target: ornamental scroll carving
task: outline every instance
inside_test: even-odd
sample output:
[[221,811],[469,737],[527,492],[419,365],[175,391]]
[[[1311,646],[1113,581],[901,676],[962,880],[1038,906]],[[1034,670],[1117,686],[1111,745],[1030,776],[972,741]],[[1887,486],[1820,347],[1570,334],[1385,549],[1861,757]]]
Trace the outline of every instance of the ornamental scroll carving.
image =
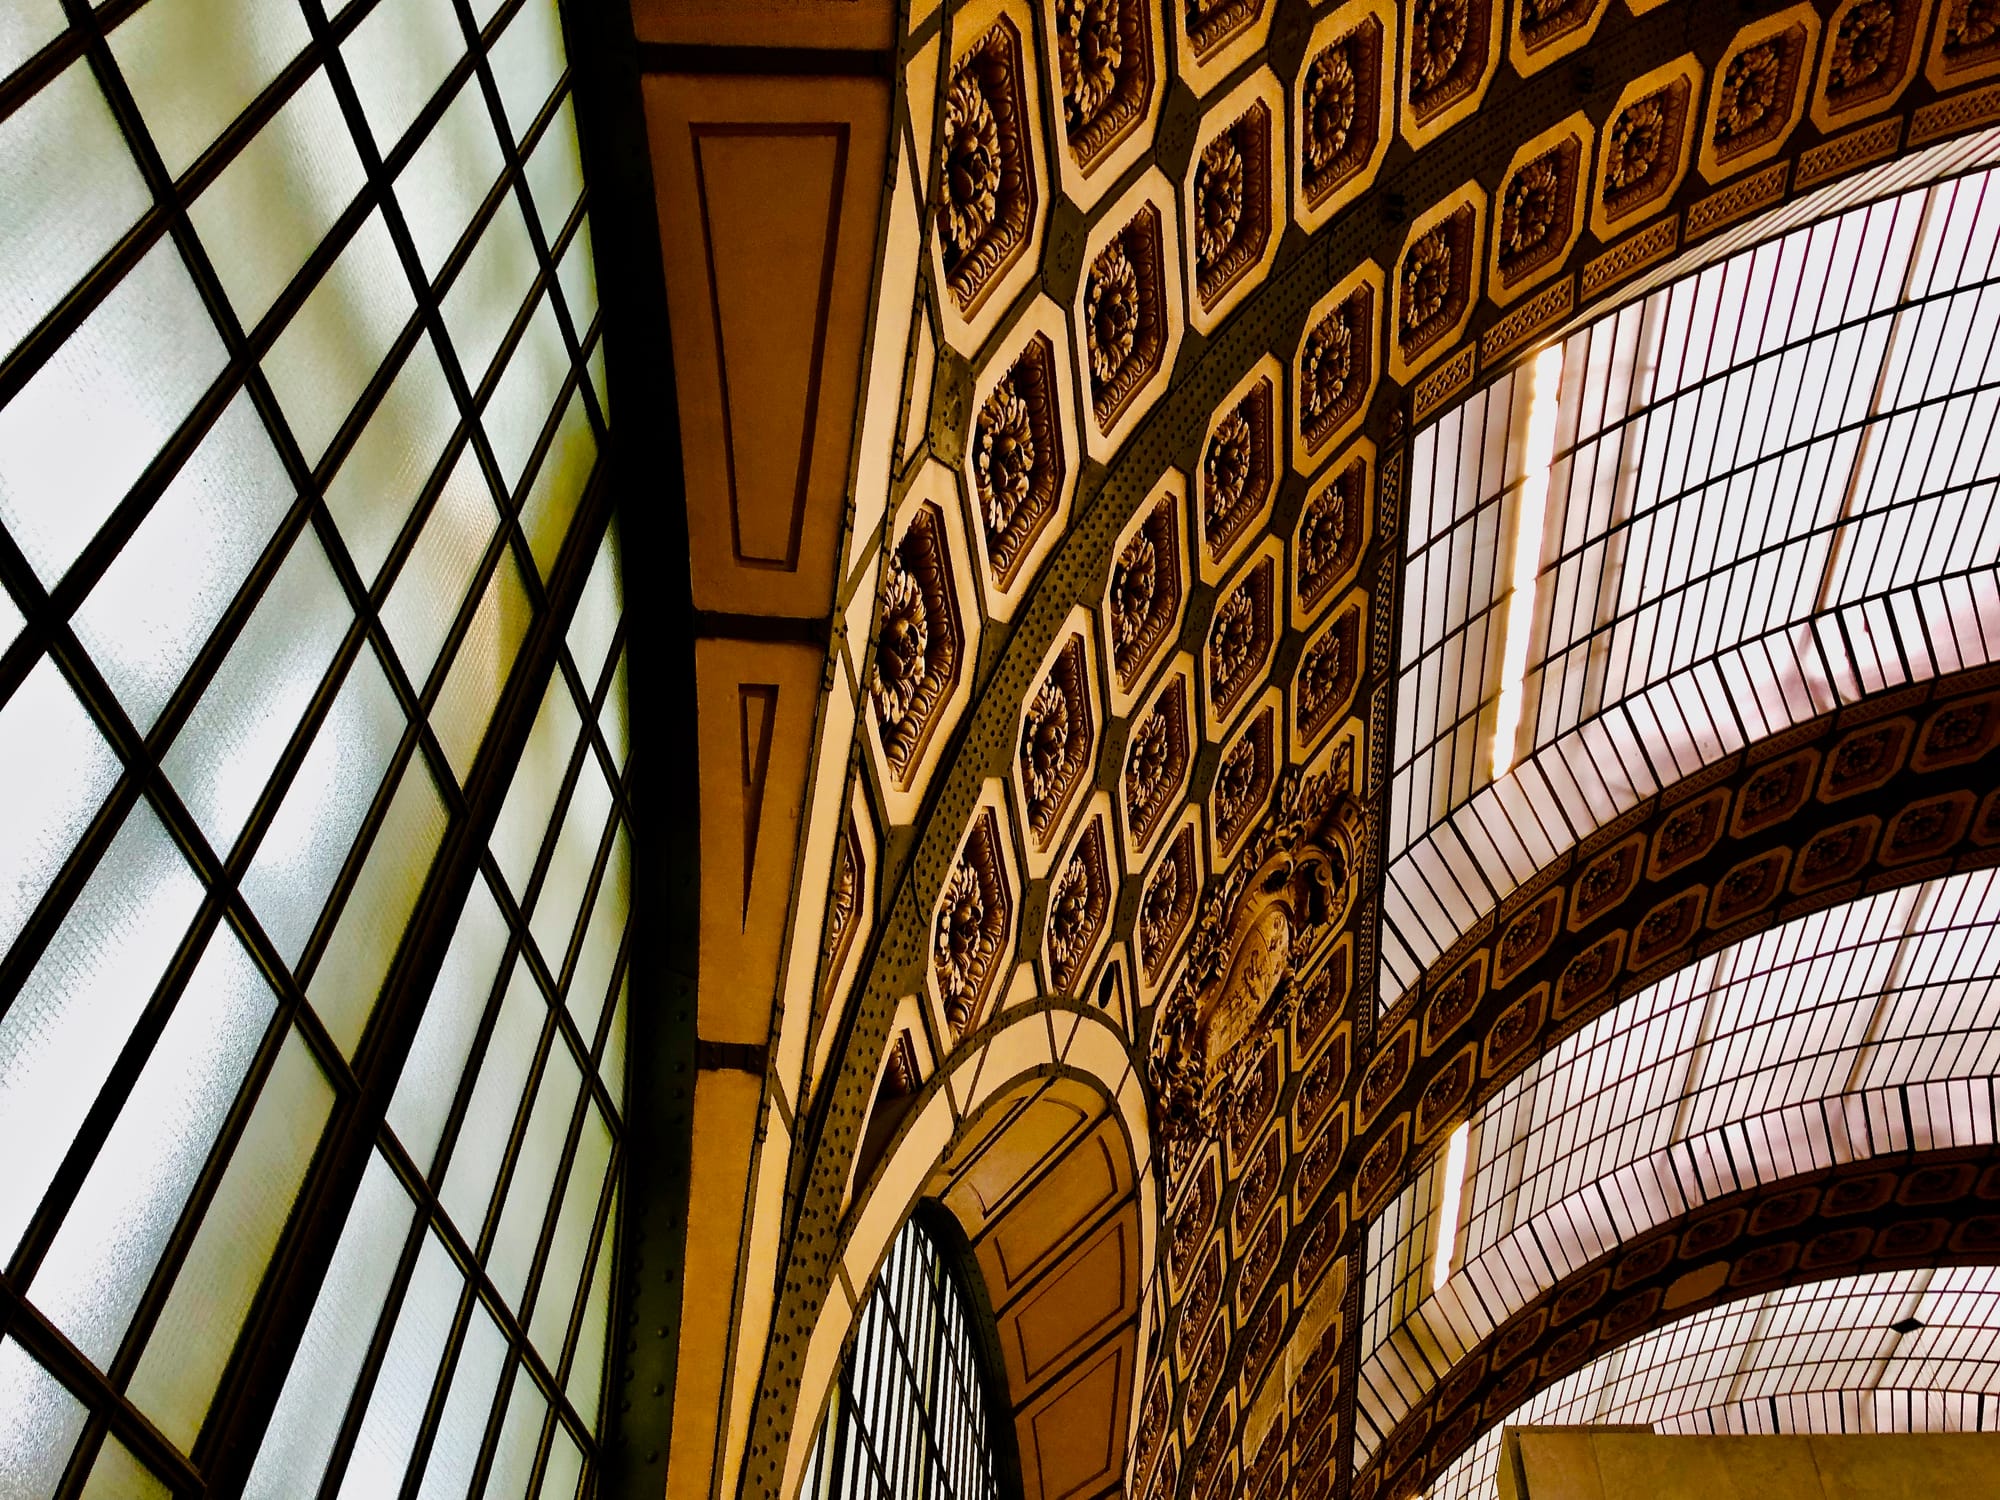
[[1037,191],[1031,166],[1024,73],[1025,50],[1013,23],[1002,17],[978,40],[955,65],[944,103],[937,221],[946,278],[954,302],[965,317],[975,313],[1000,275],[1026,247],[1035,216]]
[[1184,1172],[1201,1143],[1218,1130],[1222,1105],[1238,1072],[1254,1066],[1268,1032],[1286,1024],[1309,975],[1326,957],[1335,935],[1355,906],[1362,810],[1347,791],[1351,773],[1338,761],[1333,769],[1307,775],[1295,770],[1280,785],[1278,801],[1229,872],[1201,906],[1184,971],[1161,1005],[1151,1044],[1150,1073],[1155,1093],[1156,1132],[1170,1181]]

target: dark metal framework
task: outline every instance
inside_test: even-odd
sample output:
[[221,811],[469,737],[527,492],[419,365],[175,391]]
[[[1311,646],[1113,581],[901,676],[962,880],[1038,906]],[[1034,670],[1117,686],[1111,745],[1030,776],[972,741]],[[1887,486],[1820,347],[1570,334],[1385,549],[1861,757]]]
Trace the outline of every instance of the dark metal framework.
[[[468,1403],[470,1484],[525,1454],[524,1480],[573,1464],[586,1487],[595,1468],[612,1222],[623,1158],[624,872],[630,815],[622,626],[605,529],[613,497],[600,467],[571,477],[572,519],[531,535],[562,455],[608,442],[584,193],[545,225],[532,163],[564,148],[570,80],[559,55],[550,62],[553,91],[524,114],[504,69],[553,5],[441,0],[429,16],[456,55],[393,142],[375,143],[355,38],[373,20],[394,26],[390,0],[300,1],[301,45],[178,176],[169,168],[122,66],[148,0],[62,1],[43,45],[0,82],[0,141],[58,83],[100,91],[148,203],[0,361],[0,415],[151,257],[190,286],[220,353],[141,473],[75,555],[53,568],[0,520],[0,582],[21,623],[0,633],[0,716],[28,683],[75,709],[106,748],[116,776],[0,958],[0,1029],[17,1013],[96,881],[112,886],[120,831],[152,818],[198,885],[198,903],[0,1270],[0,1326],[11,1361],[53,1394],[74,1441],[54,1457],[54,1492],[78,1494],[96,1469],[181,1495],[236,1493],[275,1473],[291,1494],[319,1467],[319,1489],[415,1494],[456,1401]],[[210,951],[238,946],[270,992],[267,1019],[122,1333],[94,1357],[36,1302],[50,1256]],[[77,619],[191,460],[234,412],[270,443],[290,498],[150,723],[133,712],[79,633]],[[233,843],[211,836],[166,763],[264,604],[280,609],[287,561],[309,549],[324,560],[347,618]],[[273,1120],[303,1144],[266,1260],[246,1260],[243,1328],[188,1436],[173,1436],[129,1390],[236,1161],[267,1145]],[[217,268],[214,236],[272,227],[199,221],[199,201],[306,88],[328,88],[360,167],[361,186],[249,327]],[[244,887],[362,678],[384,682],[398,725],[333,879],[293,936]],[[363,233],[384,235],[402,275],[400,327],[327,440],[303,439],[272,381],[273,353],[321,282]],[[449,429],[375,570],[359,564],[325,494],[413,359],[433,359],[448,393]],[[462,93],[489,130],[500,171],[432,277],[393,185]],[[403,788],[434,795],[433,853],[408,864],[406,902],[359,940],[394,952],[359,1021],[330,1026],[314,999],[351,896],[360,921],[378,870],[394,862]],[[526,286],[482,370],[461,365],[448,303],[497,218],[517,211],[531,255]],[[426,529],[458,482],[491,502],[491,533],[461,567],[459,596],[432,597],[434,649],[413,651],[389,604],[400,578],[424,585]],[[399,1077],[448,985],[467,989],[462,1076],[408,1081],[432,1091],[436,1150],[414,1149],[394,1122]],[[460,654],[492,653],[486,721],[467,749],[440,741]],[[470,1130],[497,1132],[493,1186],[469,1217],[445,1206],[452,1156]],[[504,867],[492,840],[512,786],[534,776],[547,821],[521,838],[528,864]],[[510,1013],[520,1016],[528,1067],[486,1115],[478,1093]],[[549,1195],[523,1207],[525,1278],[500,1286],[491,1268],[514,1185]],[[571,1311],[531,1331],[528,1307],[555,1264],[575,1261],[578,1214],[586,1234]],[[560,358],[547,411],[513,412],[508,376],[530,350]],[[553,765],[520,768],[545,701],[576,725]],[[452,967],[479,909],[490,919],[494,960],[469,979]],[[482,1328],[492,1364],[486,1411],[462,1387]],[[355,1304],[347,1273],[373,1256],[389,1271]],[[602,826],[566,828],[588,783]],[[545,920],[556,885],[579,905],[568,924]],[[596,1185],[570,1171],[582,1156],[603,1172]]]
[[873,1286],[807,1470],[802,1500],[1005,1500],[1019,1491],[991,1341],[990,1319],[976,1297],[976,1272],[940,1214],[918,1213],[900,1231]]

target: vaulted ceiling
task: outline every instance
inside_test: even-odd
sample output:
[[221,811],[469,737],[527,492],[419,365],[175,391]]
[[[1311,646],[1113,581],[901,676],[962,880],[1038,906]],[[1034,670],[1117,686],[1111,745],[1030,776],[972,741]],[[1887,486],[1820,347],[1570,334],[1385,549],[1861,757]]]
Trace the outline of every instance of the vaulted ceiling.
[[[670,1465],[687,1493],[792,1494],[873,1269],[917,1197],[939,1197],[971,1236],[999,1321],[1026,1491],[1035,1496],[1404,1495],[1436,1480],[1522,1402],[1574,1403],[1578,1373],[1692,1316],[1734,1348],[1742,1307],[2000,1252],[1988,1046],[1988,983],[2000,631],[1992,526],[1994,265],[2000,16],[1985,0],[1847,0],[1777,7],[1592,0],[975,0],[887,5],[634,5],[688,525],[699,712],[701,905],[690,1205]],[[1447,1142],[1466,1126],[1466,1218],[1431,1276]]]

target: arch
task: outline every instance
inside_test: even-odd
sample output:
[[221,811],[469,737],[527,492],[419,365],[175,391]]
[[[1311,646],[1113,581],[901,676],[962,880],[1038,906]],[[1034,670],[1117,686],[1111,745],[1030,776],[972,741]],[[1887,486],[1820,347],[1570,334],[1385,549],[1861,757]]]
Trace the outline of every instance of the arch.
[[[1883,1207],[1900,1187],[1883,1163],[1953,1164],[2000,1141],[1994,1013],[2000,1005],[2000,876],[1980,869],[1897,886],[1795,918],[1678,967],[1555,1044],[1469,1115],[1465,1155],[1436,1153],[1368,1225],[1356,1424],[1361,1459],[1398,1472],[1438,1416],[1471,1430],[1460,1408],[1467,1384],[1549,1335],[1563,1339],[1560,1367],[1631,1334],[1642,1320],[1641,1275],[1679,1278],[1745,1233],[1776,1235],[1820,1211],[1832,1221]],[[1792,1238],[1755,1246],[1759,1272],[1723,1264],[1710,1283],[1661,1282],[1669,1310],[1745,1282],[1845,1265],[1870,1252],[1848,1225],[1803,1255]],[[1882,1225],[1886,1254],[1913,1260],[1948,1245],[1947,1231],[1911,1230],[1900,1240]],[[1962,1200],[1977,1176],[1952,1169],[1953,1190],[1908,1188],[1904,1207]],[[1563,1329],[1613,1288],[1628,1295],[1585,1336]]]
[[833,1290],[818,1311],[801,1366],[794,1428],[785,1457],[785,1496],[800,1494],[808,1454],[868,1290],[897,1235],[918,1211],[947,1214],[963,1234],[993,1314],[1007,1419],[1013,1426],[1024,1500],[1093,1497],[1116,1489],[1124,1474],[1140,1359],[1152,1322],[1151,1274],[1157,1219],[1149,1124],[1126,1044],[1101,1016],[1063,1004],[1038,1003],[1009,1010],[924,1081],[878,1164],[857,1188],[837,1246]]
[[1538,357],[1447,412],[1412,438],[1398,746],[1391,765],[1382,984],[1385,1008],[1523,884],[1671,783],[1865,701],[2000,658],[2000,593],[1983,518],[2000,457],[1982,438],[2000,372],[1980,329],[2000,267],[1991,252],[2000,185],[1985,171],[1871,200],[1752,243],[1573,327]]
[[[1547,1420],[1557,1410],[1570,1420],[1618,1420],[1611,1409],[1572,1415],[1575,1392],[1604,1377],[1604,1360],[1688,1319],[1731,1313],[1750,1300],[1910,1270],[2000,1266],[2000,1150],[1990,1145],[1963,1150],[1914,1153],[1795,1176],[1716,1200],[1639,1241],[1583,1265],[1476,1346],[1437,1392],[1401,1421],[1356,1480],[1355,1496],[1408,1495],[1427,1488],[1432,1497],[1461,1497],[1466,1465],[1487,1462],[1500,1425],[1508,1421]],[[2000,1350],[2000,1317],[1987,1319]]]

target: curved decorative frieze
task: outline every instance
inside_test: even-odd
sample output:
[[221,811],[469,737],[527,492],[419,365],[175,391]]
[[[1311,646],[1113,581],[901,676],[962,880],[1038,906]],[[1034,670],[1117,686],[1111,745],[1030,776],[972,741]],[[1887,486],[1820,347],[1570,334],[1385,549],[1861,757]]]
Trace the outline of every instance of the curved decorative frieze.
[[1509,59],[1516,71],[1525,78],[1580,50],[1592,38],[1608,6],[1608,0],[1519,0],[1509,41]]
[[1107,797],[1099,792],[1092,809],[1050,881],[1044,928],[1044,953],[1050,985],[1057,994],[1077,996],[1084,992],[1087,978],[1110,933],[1110,914],[1119,875],[1111,846]]
[[1133,927],[1133,942],[1138,965],[1142,1003],[1152,1004],[1169,978],[1183,942],[1189,931],[1206,868],[1203,856],[1200,810],[1190,805],[1162,844],[1162,851],[1143,882]]
[[1038,878],[1045,872],[1063,832],[1067,814],[1077,805],[1079,790],[1090,782],[1101,715],[1087,613],[1079,605],[1072,613],[1071,627],[1059,640],[1027,694],[1020,715],[1014,762],[1014,781],[1024,828],[1029,878]]
[[874,662],[869,676],[867,728],[881,771],[885,802],[892,821],[907,821],[914,813],[941,749],[969,694],[969,670],[976,643],[976,626],[964,603],[973,595],[955,487],[950,472],[930,463],[905,499],[892,544],[884,556]]
[[1172,1182],[1188,1169],[1201,1145],[1219,1129],[1223,1092],[1249,1050],[1261,1050],[1269,1032],[1287,1028],[1307,974],[1326,957],[1355,903],[1360,814],[1348,791],[1350,767],[1334,766],[1286,776],[1276,806],[1217,887],[1204,899],[1186,967],[1154,1022],[1149,1070],[1155,1093],[1155,1138]]
[[1719,182],[1779,155],[1804,112],[1807,81],[1811,75],[1820,32],[1820,17],[1810,4],[1799,4],[1745,27],[1732,42],[1713,74],[1699,160],[1701,175],[1710,182]]
[[998,785],[992,782],[985,791],[941,887],[930,924],[930,949],[927,979],[941,1035],[953,1041],[984,1024],[1002,975],[1012,956],[1017,885]]
[[1366,439],[1357,439],[1348,449],[1334,457],[1308,487],[1292,536],[1291,615],[1294,629],[1304,629],[1356,576],[1361,558],[1370,538],[1374,505],[1375,446]]
[[1354,269],[1313,306],[1307,317],[1300,345],[1293,362],[1293,465],[1305,471],[1354,430],[1367,410],[1379,374],[1382,280],[1380,269],[1371,260]]
[[1275,357],[1266,355],[1229,394],[1212,417],[1202,445],[1198,507],[1200,576],[1204,583],[1215,583],[1256,540],[1268,519],[1284,463],[1281,417],[1283,371]]
[[1829,18],[1809,111],[1814,127],[1827,135],[1858,121],[1872,118],[1895,106],[1916,75],[1920,59],[1917,46],[1926,20],[1921,0],[1842,0]]
[[810,1058],[799,1095],[810,1100],[825,1077],[848,997],[853,993],[866,941],[876,919],[875,885],[878,873],[878,848],[873,818],[864,789],[857,783],[850,791],[847,815],[833,841],[832,875],[821,942],[819,979],[814,999],[814,1029],[810,1042]]
[[1390,378],[1405,385],[1457,340],[1470,318],[1479,291],[1484,259],[1485,195],[1477,183],[1471,181],[1414,221],[1394,272],[1394,312],[1389,362]]
[[973,416],[962,468],[975,511],[973,528],[987,613],[996,619],[1009,619],[1048,554],[1059,540],[1068,519],[1078,460],[1073,448],[1076,427],[1072,386],[1066,374],[1067,330],[1057,304],[1040,298],[1008,332],[974,387]]
[[1092,458],[1106,461],[1164,389],[1182,332],[1180,273],[1172,200],[1165,180],[1155,168],[1139,180],[1101,219],[1087,240],[1074,313],[1081,380],[1087,395],[1086,445]]
[[1499,0],[1410,0],[1406,8],[1401,133],[1412,147],[1419,149],[1474,113],[1490,86],[1498,66]]
[[1230,76],[1243,61],[1262,49],[1270,29],[1273,0],[1167,0],[1166,7],[1174,13],[1179,76],[1200,96]]
[[1717,1199],[1567,1275],[1457,1362],[1437,1389],[1398,1422],[1354,1484],[1357,1497],[1415,1493],[1443,1472],[1484,1431],[1503,1421],[1530,1397],[1596,1357],[1697,1311],[1768,1291],[1837,1277],[1921,1265],[2000,1265],[2000,1151],[1989,1148],[1929,1152],[1843,1164]]
[[1595,134],[1587,116],[1580,111],[1526,143],[1514,156],[1502,178],[1494,206],[1494,229],[1488,268],[1487,292],[1496,305],[1507,306],[1563,271],[1583,231],[1585,190]]
[[1293,128],[1292,176],[1296,218],[1308,232],[1317,231],[1339,209],[1372,186],[1392,132],[1397,9],[1389,0],[1349,0],[1314,25],[1292,90]]
[[1054,39],[1055,92],[1061,106],[1054,113],[1062,149],[1059,153],[1063,191],[1085,209],[1092,207],[1104,191],[1151,146],[1164,86],[1165,44],[1156,7],[1147,0],[1042,0],[1049,35]]
[[1283,618],[1277,594],[1281,588],[1282,544],[1274,537],[1217,592],[1202,650],[1202,685],[1206,737],[1217,739],[1268,674]]
[[1036,271],[1047,208],[1037,75],[1032,56],[1033,21],[1024,0],[972,0],[954,17],[954,52],[940,113],[938,166],[933,174],[933,260],[949,343],[968,354],[977,347]]
[[1939,21],[1934,30],[1925,72],[1928,80],[1939,90],[1955,88],[2000,74],[2000,7],[1991,0],[1943,0]]
[[1113,714],[1127,713],[1179,630],[1188,591],[1188,567],[1184,536],[1185,482],[1177,470],[1168,470],[1134,516],[1113,549],[1113,560],[1100,613],[1110,663],[1109,688]]
[[1124,846],[1130,863],[1143,859],[1183,798],[1192,766],[1194,739],[1194,692],[1191,660],[1185,656],[1162,678],[1148,702],[1132,715],[1119,784]]
[[1187,226],[1184,238],[1190,322],[1200,333],[1212,331],[1263,278],[1276,254],[1285,216],[1284,97],[1276,78],[1267,67],[1253,74],[1212,108],[1182,184]]
[[1688,170],[1702,76],[1700,63],[1690,54],[1638,77],[1621,92],[1600,135],[1591,231],[1601,241],[1609,242],[1669,203]]

